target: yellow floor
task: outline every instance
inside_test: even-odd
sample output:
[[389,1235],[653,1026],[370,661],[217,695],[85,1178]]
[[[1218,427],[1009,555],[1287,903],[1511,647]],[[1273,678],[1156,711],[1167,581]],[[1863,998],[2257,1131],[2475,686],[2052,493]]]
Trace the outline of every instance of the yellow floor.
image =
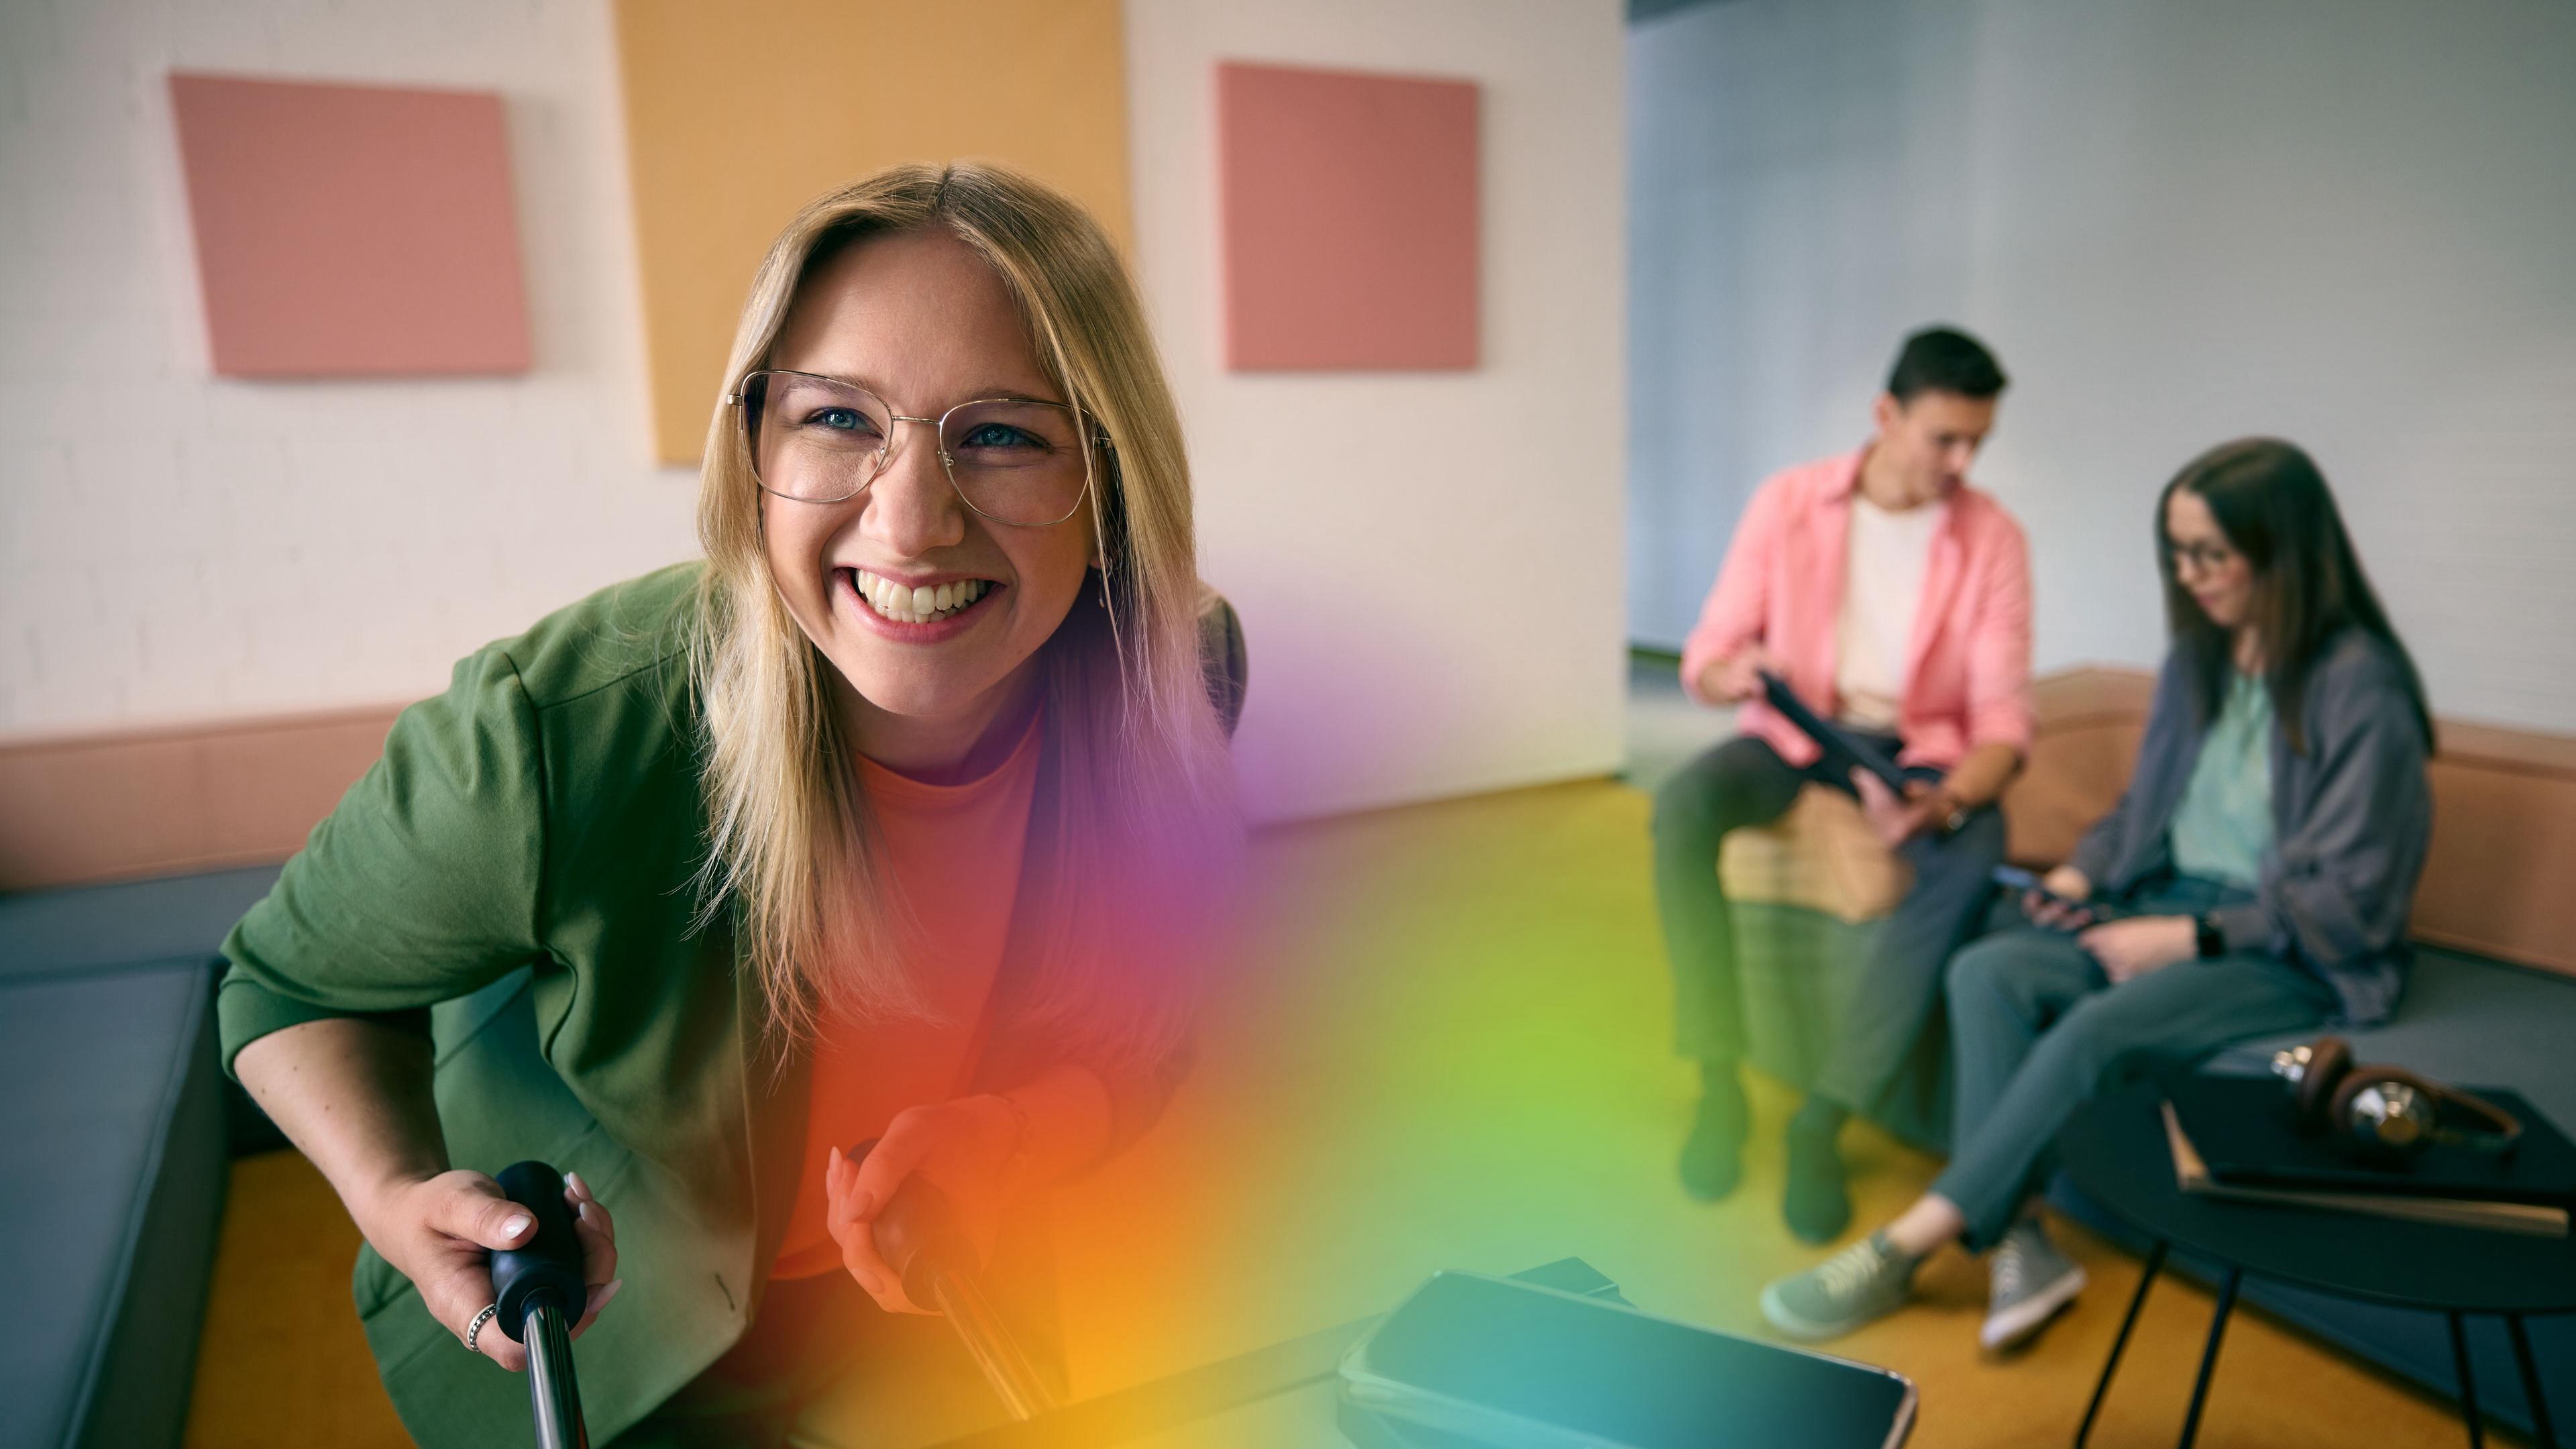
[[[1758,1127],[1744,1187],[1715,1207],[1689,1203],[1670,1176],[1691,1084],[1664,1050],[1670,1007],[1648,899],[1644,797],[1601,782],[1499,795],[1269,831],[1258,842],[1253,947],[1213,991],[1196,1073],[1161,1127],[1128,1156],[1067,1193],[1056,1211],[1069,1343],[1079,1391],[1099,1391],[1382,1309],[1434,1268],[1511,1271],[1570,1254],[1588,1258],[1647,1310],[1757,1335],[1759,1283],[1817,1259],[1777,1224],[1779,1130],[1790,1104],[1784,1092],[1757,1090]],[[237,1163],[187,1438],[193,1446],[401,1444],[350,1310],[346,1270],[356,1239],[324,1184],[292,1153]],[[2085,1297],[2026,1353],[1991,1361],[1975,1348],[1984,1275],[1955,1253],[1926,1267],[1923,1304],[1833,1346],[1835,1352],[1905,1372],[1922,1387],[1919,1447],[2061,1443],[2069,1438],[2136,1277],[2136,1263],[2079,1229],[2062,1233],[2093,1278]],[[2229,1330],[2200,1443],[2211,1446],[2458,1444],[2463,1433],[2449,1406],[2243,1311]],[[2153,1294],[2093,1442],[2108,1446],[2172,1443],[2208,1319],[2207,1294],[2168,1279]],[[1931,1178],[1934,1161],[1858,1127],[1847,1136],[1860,1223],[1882,1219]]]

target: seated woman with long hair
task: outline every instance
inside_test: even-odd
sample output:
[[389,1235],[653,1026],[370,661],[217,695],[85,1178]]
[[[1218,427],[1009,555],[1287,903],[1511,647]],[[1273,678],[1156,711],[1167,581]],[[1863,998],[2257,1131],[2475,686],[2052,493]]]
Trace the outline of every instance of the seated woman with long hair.
[[334,1186],[365,1238],[355,1296],[390,1396],[415,1438],[432,1446],[526,1438],[522,1350],[493,1324],[489,1253],[529,1242],[535,1226],[487,1174],[524,1157],[565,1167],[590,1283],[579,1376],[591,1433],[621,1443],[778,1443],[855,1371],[880,1391],[860,1412],[878,1432],[941,1418],[922,1403],[975,1375],[945,1327],[919,1319],[875,1238],[888,1203],[915,1178],[939,1189],[975,1250],[995,1252],[1015,1206],[1103,1158],[1153,1118],[1182,1063],[1191,970],[1237,839],[1218,697],[1203,665],[1189,485],[1178,420],[1130,279],[1098,224],[1056,192],[999,168],[897,167],[813,203],[776,239],[752,284],[709,429],[698,515],[706,557],[607,589],[463,660],[447,693],[403,712],[384,753],[227,941],[220,1013],[226,1063]]
[[2406,981],[2408,914],[2429,841],[2432,725],[2416,670],[2372,591],[2320,471],[2300,449],[2273,439],[2226,443],[2188,464],[2161,494],[2155,533],[2172,637],[2131,781],[2119,803],[2022,904],[2031,924],[1980,939],[1954,956],[1947,981],[1955,1070],[1953,1158],[1929,1191],[1888,1225],[1813,1269],[1773,1283],[1761,1295],[1764,1314],[1782,1333],[1813,1340],[1840,1335],[1904,1305],[1917,1263],[1946,1242],[1993,1252],[1984,1345],[1998,1349],[2026,1339],[2083,1287],[2083,1273],[2042,1231],[2034,1200],[2054,1136],[2080,1102],[2143,1065],[2191,1059],[2242,1038],[2387,1017]]

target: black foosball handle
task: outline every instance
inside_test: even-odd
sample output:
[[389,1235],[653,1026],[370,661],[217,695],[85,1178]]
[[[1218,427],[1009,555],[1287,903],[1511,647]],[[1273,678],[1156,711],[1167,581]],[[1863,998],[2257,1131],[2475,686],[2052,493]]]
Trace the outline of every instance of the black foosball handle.
[[[873,1236],[882,1257],[900,1278],[912,1303],[944,1315],[1012,1418],[1026,1420],[1059,1405],[1058,1395],[1036,1369],[986,1291],[973,1249],[956,1222],[951,1205],[938,1188],[917,1174],[908,1178],[873,1222]],[[852,1158],[862,1158],[874,1144],[872,1140],[853,1150]]]
[[492,1325],[526,1348],[536,1442],[540,1449],[588,1449],[569,1336],[586,1303],[581,1250],[562,1176],[546,1163],[530,1160],[512,1164],[496,1177],[505,1195],[530,1212],[537,1229],[524,1247],[494,1252],[491,1273],[497,1309]]

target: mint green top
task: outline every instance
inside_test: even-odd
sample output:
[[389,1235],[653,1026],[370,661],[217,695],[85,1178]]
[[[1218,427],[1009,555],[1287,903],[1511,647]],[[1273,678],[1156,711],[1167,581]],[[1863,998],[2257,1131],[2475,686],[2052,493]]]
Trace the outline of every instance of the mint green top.
[[2260,679],[2232,670],[2222,707],[2207,731],[2183,795],[2169,826],[2174,869],[2180,874],[2253,889],[2259,884],[2261,860],[2274,844],[2271,756],[2275,717],[2269,692]]

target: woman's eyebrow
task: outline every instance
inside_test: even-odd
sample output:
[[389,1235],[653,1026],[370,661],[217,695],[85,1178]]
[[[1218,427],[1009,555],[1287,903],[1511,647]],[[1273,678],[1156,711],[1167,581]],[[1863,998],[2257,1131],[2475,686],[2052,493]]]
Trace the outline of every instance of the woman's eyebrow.
[[[950,406],[972,401],[1001,400],[1067,406],[1063,400],[993,383],[963,392]],[[879,379],[806,369],[782,369],[803,371],[810,375],[864,389],[890,401],[893,395],[892,389]]]
[[972,392],[961,401],[998,400],[1065,406],[1062,400],[1012,388],[995,386]]

